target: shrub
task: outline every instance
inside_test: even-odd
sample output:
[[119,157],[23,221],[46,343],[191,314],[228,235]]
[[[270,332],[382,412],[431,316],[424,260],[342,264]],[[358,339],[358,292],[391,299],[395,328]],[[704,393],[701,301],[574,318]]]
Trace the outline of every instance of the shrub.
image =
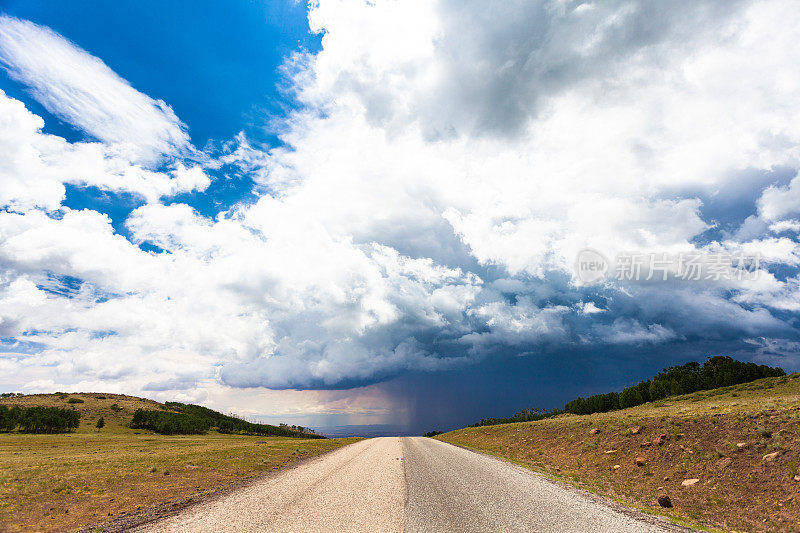
[[79,398],[69,398],[67,402],[69,404],[79,404],[84,403],[84,400]]
[[0,405],[0,431],[13,431],[19,423],[22,413],[22,409],[18,406],[14,406],[10,408],[4,405]]
[[101,416],[97,421],[96,426],[97,429],[101,429],[103,428],[105,424],[104,417]]

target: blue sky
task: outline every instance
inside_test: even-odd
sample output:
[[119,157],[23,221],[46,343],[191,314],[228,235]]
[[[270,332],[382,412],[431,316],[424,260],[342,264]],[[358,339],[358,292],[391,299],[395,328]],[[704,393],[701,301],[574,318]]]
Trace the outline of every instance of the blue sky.
[[[246,1],[223,6],[218,2],[118,2],[86,1],[76,2],[3,0],[0,5],[4,13],[50,27],[103,61],[135,87],[151,96],[168,102],[188,126],[192,142],[198,146],[230,139],[242,130],[255,142],[275,145],[281,143],[268,123],[270,118],[292,106],[291,95],[280,89],[287,84],[279,69],[286,57],[297,51],[318,51],[321,37],[309,31],[305,5],[301,2]],[[245,176],[229,176],[205,192],[180,198],[210,216],[247,197],[253,184]],[[110,192],[83,188],[69,188],[65,205],[75,208],[90,207],[110,214],[118,231],[124,232],[121,222],[139,202],[133,197],[117,196]],[[50,114],[18,84],[4,75],[0,80],[0,89],[26,103],[29,108],[46,119],[44,131],[72,140],[85,138],[84,132]]]
[[[265,124],[268,117],[290,105],[278,89],[281,79],[278,69],[287,55],[299,50],[318,51],[321,37],[309,31],[305,5],[301,2],[244,1],[227,4],[206,0],[188,2],[128,1],[110,3],[98,0],[77,2],[4,0],[0,6],[5,13],[50,27],[88,52],[98,57],[140,91],[170,103],[178,116],[190,126],[189,131],[194,145],[203,146],[208,142],[231,138],[244,129],[254,139],[265,142],[277,142]],[[49,121],[46,130],[73,139],[80,136],[70,125]],[[19,87],[4,78],[2,88],[11,94],[22,95]],[[25,101],[38,111],[44,111],[29,100]]]
[[[799,370],[800,87],[795,46],[800,30],[784,1],[542,2],[283,2],[74,2],[0,0],[0,371],[0,389],[17,391],[96,390],[199,403],[245,415],[314,426],[369,425],[406,432],[446,429],[533,406],[552,408],[577,395],[621,388],[673,364],[721,354]],[[583,250],[592,249],[606,260],[606,275],[590,280],[580,268]],[[720,269],[738,258],[757,264],[749,277]],[[624,277],[626,260],[640,262],[637,279]],[[701,265],[697,280],[685,275],[687,257]]]

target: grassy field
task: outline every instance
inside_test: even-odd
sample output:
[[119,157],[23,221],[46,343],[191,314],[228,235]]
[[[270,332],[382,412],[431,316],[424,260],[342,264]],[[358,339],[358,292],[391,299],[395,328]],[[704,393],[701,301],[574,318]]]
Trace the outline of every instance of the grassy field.
[[[0,531],[59,531],[76,529],[91,524],[99,524],[160,503],[175,501],[214,490],[236,481],[288,465],[301,459],[340,447],[358,439],[307,439],[227,435],[210,432],[206,435],[165,436],[125,427],[136,408],[158,408],[160,404],[134,397],[106,394],[71,394],[64,397],[51,394],[1,399],[2,404],[73,406],[82,412],[81,426],[76,433],[53,435],[0,434]],[[94,426],[99,416],[104,416],[107,425],[99,431]],[[83,403],[68,403],[70,397],[82,399]]]
[[[665,515],[677,521],[714,530],[757,531],[800,531],[800,374],[779,378],[769,378],[746,384],[690,394],[619,411],[590,415],[563,415],[542,421],[462,429],[434,437],[443,441],[499,456],[556,478],[648,511]],[[668,495],[673,507],[663,509],[656,501],[660,495]]]

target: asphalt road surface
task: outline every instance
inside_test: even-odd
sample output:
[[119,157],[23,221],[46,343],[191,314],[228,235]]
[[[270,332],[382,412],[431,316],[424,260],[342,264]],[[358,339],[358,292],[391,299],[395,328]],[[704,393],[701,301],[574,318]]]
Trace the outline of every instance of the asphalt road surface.
[[407,497],[405,512],[405,530],[409,532],[619,532],[674,531],[659,524],[656,520],[602,501],[583,492],[562,487],[521,467],[484,455],[476,453],[432,439],[421,437],[403,438],[403,444]]
[[139,533],[248,531],[327,532],[367,531],[382,532],[406,531],[411,532],[632,532],[685,530],[574,489],[565,488],[522,468],[497,459],[423,437],[385,437],[360,441],[276,474],[214,501],[193,506],[172,517],[137,528]]

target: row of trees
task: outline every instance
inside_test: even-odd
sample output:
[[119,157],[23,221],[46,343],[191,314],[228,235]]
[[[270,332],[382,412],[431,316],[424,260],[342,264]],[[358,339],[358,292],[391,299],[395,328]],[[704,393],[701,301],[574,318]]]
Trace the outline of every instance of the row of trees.
[[232,433],[248,435],[271,436],[280,436],[310,438],[325,438],[325,437],[314,433],[310,430],[301,426],[289,426],[285,424],[278,426],[250,422],[234,417],[227,416],[219,421],[217,425],[217,430],[221,433]]
[[586,398],[580,397],[567,403],[563,411],[576,414],[588,414],[626,408],[678,395],[744,383],[767,377],[784,376],[785,372],[780,368],[741,362],[725,356],[717,356],[708,359],[702,366],[697,362],[690,362],[680,366],[674,366],[663,370],[652,379],[645,380],[622,391],[596,395]]
[[72,431],[78,427],[80,420],[80,414],[77,410],[54,407],[34,407],[24,408],[17,406],[10,407],[0,404],[0,431],[8,432],[13,431],[19,427],[20,431],[27,433],[60,433]]
[[562,413],[565,411],[558,409],[554,409],[549,411],[537,408],[528,408],[514,414],[513,416],[505,418],[488,418],[482,419],[477,423],[472,426],[473,427],[492,425],[511,423],[533,421],[551,417]]
[[[175,412],[169,414],[187,417],[202,420],[206,431],[214,426],[219,433],[267,436],[282,436],[308,438],[326,438],[322,436],[314,434],[313,430],[299,426],[290,426],[283,424],[279,426],[251,422],[232,416],[223,414],[208,408],[196,405],[177,402],[166,402],[165,407]],[[162,432],[156,429],[154,431]]]
[[741,362],[726,356],[716,356],[710,358],[703,364],[692,362],[664,369],[652,379],[644,380],[621,391],[595,395],[586,398],[580,397],[566,403],[563,410],[555,409],[548,411],[537,409],[525,409],[508,418],[486,418],[472,426],[480,426],[529,421],[551,417],[565,412],[576,414],[589,414],[627,408],[673,396],[749,382],[768,377],[776,377],[785,375],[784,371],[780,368]]
[[209,430],[211,426],[210,422],[206,419],[181,413],[168,412],[164,411],[144,410],[140,408],[135,411],[130,426],[136,429],[148,429],[163,434],[202,434]]

